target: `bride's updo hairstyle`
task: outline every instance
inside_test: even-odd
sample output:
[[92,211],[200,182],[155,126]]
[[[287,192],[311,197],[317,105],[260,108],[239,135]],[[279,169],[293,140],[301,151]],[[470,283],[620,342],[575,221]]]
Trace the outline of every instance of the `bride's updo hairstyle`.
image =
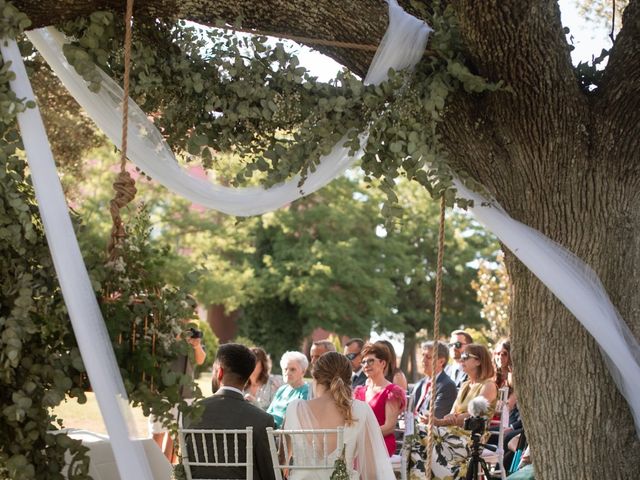
[[319,357],[312,371],[312,376],[318,385],[322,385],[329,390],[338,409],[343,415],[348,426],[353,424],[353,419],[351,407],[352,401],[351,379],[352,371],[351,364],[347,357],[337,352],[328,352]]

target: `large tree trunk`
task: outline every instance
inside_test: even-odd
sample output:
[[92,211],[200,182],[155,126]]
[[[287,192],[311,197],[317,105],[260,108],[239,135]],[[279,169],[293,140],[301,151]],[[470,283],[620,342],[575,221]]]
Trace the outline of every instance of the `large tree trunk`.
[[[486,187],[513,217],[537,229],[578,255],[597,272],[609,294],[636,337],[640,337],[640,161],[640,0],[631,0],[603,79],[596,92],[587,93],[580,88],[571,64],[556,2],[551,0],[524,1],[518,0],[488,1],[452,0],[470,67],[492,81],[503,80],[512,90],[477,96],[460,93],[452,100],[441,130],[455,167],[464,169]],[[613,384],[594,341],[570,313],[510,254],[505,258],[514,287],[512,323],[516,386],[536,466],[536,479],[635,479],[640,469],[640,445],[628,407]],[[175,13],[211,24],[218,18],[232,20],[241,12],[250,27],[363,43],[377,43],[386,28],[385,5],[377,1],[200,0],[192,3],[179,0],[137,0],[137,15],[173,17]],[[123,0],[17,0],[16,5],[31,15],[38,26],[108,5],[123,11]],[[363,73],[371,56],[365,53],[336,49],[327,52],[358,73]]]

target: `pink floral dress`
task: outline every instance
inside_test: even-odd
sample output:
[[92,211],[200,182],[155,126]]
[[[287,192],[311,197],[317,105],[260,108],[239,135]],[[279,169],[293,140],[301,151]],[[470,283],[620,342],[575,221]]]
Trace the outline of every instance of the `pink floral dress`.
[[[402,388],[394,384],[389,384],[382,390],[374,395],[374,396],[368,403],[374,413],[379,425],[383,425],[386,419],[385,414],[385,407],[388,401],[396,401],[400,402],[400,408],[404,410],[406,402],[406,396]],[[396,449],[396,440],[393,432],[383,437],[390,457],[394,454]],[[358,400],[366,401],[366,386],[358,386],[354,391],[354,398]]]

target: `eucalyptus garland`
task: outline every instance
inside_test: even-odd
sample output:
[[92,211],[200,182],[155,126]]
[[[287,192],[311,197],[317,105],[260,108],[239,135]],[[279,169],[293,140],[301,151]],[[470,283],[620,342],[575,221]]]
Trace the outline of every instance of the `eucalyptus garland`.
[[[450,93],[459,90],[477,94],[501,88],[471,73],[461,57],[455,16],[451,8],[435,1],[428,12],[420,2],[412,2],[433,29],[429,45],[432,55],[423,59],[412,74],[392,72],[388,81],[376,86],[366,86],[351,73],[342,70],[332,82],[320,82],[301,67],[295,53],[280,43],[271,45],[264,36],[241,36],[221,28],[205,29],[183,22],[170,23],[139,18],[134,29],[132,56],[132,95],[145,111],[154,112],[154,121],[176,151],[191,159],[196,157],[208,167],[215,167],[215,152],[234,152],[243,159],[244,167],[234,180],[234,184],[243,184],[255,177],[268,186],[300,173],[302,190],[305,177],[344,135],[348,135],[347,145],[352,153],[359,149],[358,134],[368,129],[369,137],[361,163],[368,180],[383,189],[388,198],[382,212],[389,217],[399,214],[394,187],[396,178],[401,175],[419,182],[435,197],[445,195],[448,205],[468,206],[467,201],[456,197],[446,151],[442,148],[438,129]],[[110,12],[96,12],[87,19],[77,19],[62,26],[63,30],[77,40],[65,48],[66,57],[94,88],[100,88],[94,65],[98,65],[115,78],[122,76],[122,25]],[[473,189],[480,188],[463,172],[455,172]]]

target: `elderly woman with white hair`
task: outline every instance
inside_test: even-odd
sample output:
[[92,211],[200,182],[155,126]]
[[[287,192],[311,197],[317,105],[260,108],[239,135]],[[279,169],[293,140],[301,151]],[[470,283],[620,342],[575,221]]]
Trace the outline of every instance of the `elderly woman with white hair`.
[[283,373],[284,384],[277,390],[273,399],[267,410],[274,418],[276,428],[281,428],[283,423],[286,410],[289,403],[296,399],[308,400],[310,394],[310,386],[304,380],[304,374],[309,364],[307,357],[302,352],[292,351],[286,351],[281,358],[280,363]]

